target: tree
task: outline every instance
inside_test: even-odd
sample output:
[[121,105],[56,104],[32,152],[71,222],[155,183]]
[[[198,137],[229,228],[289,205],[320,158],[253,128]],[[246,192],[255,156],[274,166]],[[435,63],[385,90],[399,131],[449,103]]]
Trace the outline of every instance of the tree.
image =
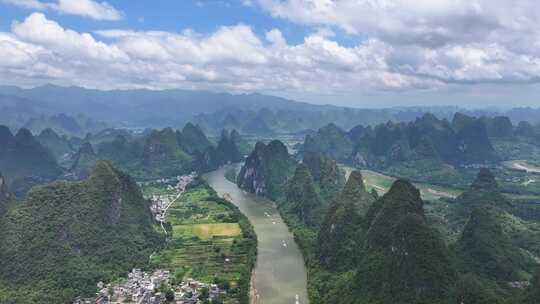
[[175,294],[173,290],[172,289],[168,289],[165,294],[165,297],[168,302],[173,302],[175,299]]

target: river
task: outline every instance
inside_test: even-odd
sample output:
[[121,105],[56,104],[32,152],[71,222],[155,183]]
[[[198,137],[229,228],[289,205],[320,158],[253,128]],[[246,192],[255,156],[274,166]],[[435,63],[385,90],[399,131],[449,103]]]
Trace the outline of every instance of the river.
[[511,160],[513,161],[509,161],[502,163],[506,166],[510,168],[526,171],[527,173],[531,173],[540,174],[540,167],[538,167],[528,164],[527,161],[523,160]]
[[257,294],[251,303],[264,304],[292,304],[299,303],[308,304],[307,289],[307,274],[302,255],[291,233],[281,217],[274,203],[268,200],[243,191],[223,176],[227,168],[221,168],[205,175],[204,177],[212,188],[221,196],[227,193],[231,196],[233,203],[238,206],[241,212],[247,216],[253,226],[258,238],[258,256],[253,278],[253,284]]

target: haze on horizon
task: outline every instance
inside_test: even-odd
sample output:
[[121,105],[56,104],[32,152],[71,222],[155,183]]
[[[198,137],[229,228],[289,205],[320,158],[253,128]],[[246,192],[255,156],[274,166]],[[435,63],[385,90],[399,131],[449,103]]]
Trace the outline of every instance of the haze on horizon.
[[411,106],[415,105],[434,106],[449,105],[476,108],[491,106],[506,108],[517,106],[540,106],[540,27],[536,26],[540,15],[540,8],[534,0],[507,1],[503,0],[423,0],[419,1],[401,0],[261,0],[201,1],[154,1],[152,5],[116,0],[105,2],[86,0],[0,0],[0,84],[30,87],[50,84],[100,89],[186,89],[238,93],[258,92],[307,102],[362,107]]

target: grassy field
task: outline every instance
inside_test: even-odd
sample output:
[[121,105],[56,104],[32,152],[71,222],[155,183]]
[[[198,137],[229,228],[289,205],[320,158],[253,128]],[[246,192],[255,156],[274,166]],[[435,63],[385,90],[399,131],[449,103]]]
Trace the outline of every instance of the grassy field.
[[215,237],[235,237],[241,235],[241,231],[240,226],[236,223],[218,223],[214,224],[203,224],[181,225],[173,226],[173,235],[186,235],[188,236],[195,235],[201,240],[209,240]]
[[[420,190],[423,199],[429,201],[434,201],[440,198],[454,198],[460,195],[464,191],[460,189],[423,183],[414,183],[416,187]],[[362,170],[365,184],[368,191],[375,189],[381,196],[388,191],[396,178],[370,170]],[[535,192],[528,194],[504,193],[507,197],[513,200],[535,200],[540,199],[540,195],[533,193],[540,191],[537,187],[540,185],[540,175],[530,175],[530,177],[520,177],[525,180],[530,179],[531,183],[527,186],[527,190]],[[500,184],[506,189],[513,189],[509,186],[513,184],[501,179]],[[517,173],[514,172],[512,176],[507,177],[502,173],[509,172],[509,170],[505,170],[504,172],[495,172],[504,179],[515,176]],[[353,168],[347,167],[343,167],[348,175]],[[516,187],[516,191],[523,190],[523,185],[517,185],[522,187]]]
[[[375,189],[379,195],[382,195],[388,191],[396,179],[396,178],[373,171],[369,170],[362,170],[362,173],[366,187],[368,191]],[[425,200],[436,200],[440,198],[452,198],[456,197],[462,193],[462,190],[434,185],[419,183],[415,183],[415,185],[420,190],[422,198]],[[343,167],[347,173],[347,176],[353,169],[349,167]]]
[[[247,303],[247,293],[249,280],[256,253],[256,240],[252,231],[248,231],[251,227],[233,205],[217,196],[206,184],[189,189],[169,209],[167,213],[167,220],[170,224],[171,234],[166,248],[151,257],[152,267],[170,270],[178,280],[185,278],[191,278],[210,283],[217,283],[229,289],[228,295],[223,299],[225,303]],[[156,193],[154,188],[152,194]]]

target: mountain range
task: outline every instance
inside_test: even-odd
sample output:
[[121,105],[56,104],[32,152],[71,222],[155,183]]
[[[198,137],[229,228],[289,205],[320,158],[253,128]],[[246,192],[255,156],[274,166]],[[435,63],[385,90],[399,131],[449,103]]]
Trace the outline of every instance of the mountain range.
[[[540,241],[537,219],[523,218],[517,213],[513,202],[503,195],[491,171],[487,169],[479,170],[476,178],[462,195],[441,203],[447,206],[443,211],[435,211],[430,207],[428,215],[418,189],[407,180],[399,179],[394,182],[387,193],[380,197],[375,193],[366,191],[361,171],[353,171],[344,185],[336,175],[326,174],[331,184],[338,185],[332,195],[324,197],[320,177],[321,164],[333,164],[329,162],[308,160],[317,157],[327,157],[319,152],[309,152],[302,163],[297,163],[284,153],[267,153],[268,145],[259,143],[242,168],[237,182],[241,188],[275,200],[283,217],[293,232],[306,260],[311,303],[380,304],[441,303],[520,303],[537,296],[534,290]],[[454,122],[455,134],[472,122],[466,117],[459,117]],[[446,229],[455,231],[456,238],[446,238],[438,225],[447,225]],[[444,219],[441,223],[432,222],[433,214]],[[325,165],[325,172],[333,172],[332,166]],[[275,141],[270,144],[277,148],[283,145]]]
[[179,127],[190,121],[201,126],[204,131],[217,134],[224,128],[240,130],[244,134],[294,133],[309,129],[315,130],[331,122],[337,123],[341,128],[348,129],[360,123],[367,125],[375,125],[389,121],[402,122],[412,121],[430,111],[442,119],[450,119],[454,113],[459,111],[474,116],[485,116],[489,117],[507,115],[514,123],[525,121],[535,124],[540,123],[540,109],[520,108],[505,110],[470,110],[453,107],[422,107],[375,109],[361,109],[341,107],[329,105],[316,105],[273,96],[258,94],[235,94],[182,90],[119,90],[103,91],[74,87],[61,87],[48,85],[29,89],[7,86],[0,86],[0,121],[15,129],[25,127],[35,132],[40,132],[46,128],[53,128],[57,133],[83,136],[89,132],[95,132],[107,126],[112,127],[164,128],[168,126]]
[[94,135],[90,134],[79,141],[74,141],[66,136],[61,136],[48,127],[35,137],[28,129],[22,128],[14,135],[8,127],[0,125],[0,170],[4,175],[12,192],[19,196],[23,195],[34,185],[47,183],[59,179],[85,179],[99,160],[109,160],[116,166],[128,172],[138,179],[160,178],[173,176],[193,171],[206,172],[224,164],[240,161],[243,157],[240,149],[246,145],[238,132],[224,130],[216,143],[209,140],[199,127],[188,122],[181,131],[170,128],[149,130],[142,134],[136,134],[124,130],[106,129]]

